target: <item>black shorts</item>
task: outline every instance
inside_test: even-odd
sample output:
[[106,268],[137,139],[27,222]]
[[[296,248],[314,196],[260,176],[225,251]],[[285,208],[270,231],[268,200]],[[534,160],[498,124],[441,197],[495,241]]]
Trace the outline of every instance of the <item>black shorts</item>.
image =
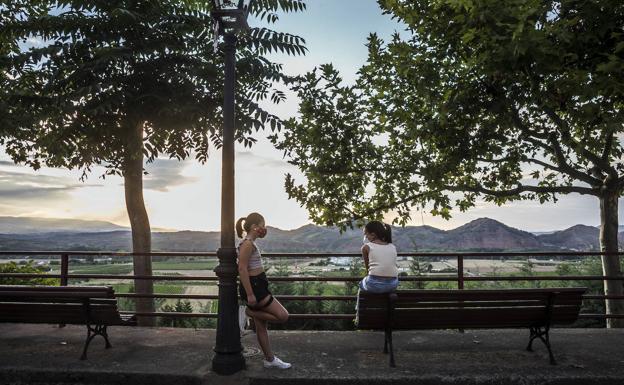
[[[269,283],[265,273],[264,272],[256,276],[251,276],[249,277],[253,292],[256,298],[257,303],[259,303],[267,297],[272,295],[268,287]],[[247,304],[247,294],[245,289],[243,285],[239,281],[239,292],[240,298],[243,303]]]

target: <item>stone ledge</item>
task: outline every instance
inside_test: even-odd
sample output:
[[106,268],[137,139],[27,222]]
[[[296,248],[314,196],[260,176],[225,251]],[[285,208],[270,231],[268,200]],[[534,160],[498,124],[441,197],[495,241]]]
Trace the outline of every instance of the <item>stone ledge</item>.
[[563,384],[624,384],[624,330],[588,329],[554,329],[550,338],[558,365],[549,366],[546,349],[539,343],[534,345],[535,353],[524,351],[528,337],[528,330],[482,330],[459,333],[453,330],[396,332],[394,336],[397,368],[389,368],[386,355],[382,354],[383,334],[375,332],[291,331],[272,331],[272,344],[279,356],[295,365],[292,369],[281,371],[263,369],[253,333],[244,337],[243,346],[248,347],[247,370],[230,377],[218,376],[210,371],[214,330],[124,327],[111,328],[109,332],[113,348],[106,350],[102,341],[96,338],[90,347],[88,361],[79,361],[85,331],[83,327],[71,326],[60,329],[51,325],[0,324],[0,383],[8,385],[57,385],[78,384],[93,385],[126,384],[136,385],[279,384],[454,384],[492,385]]

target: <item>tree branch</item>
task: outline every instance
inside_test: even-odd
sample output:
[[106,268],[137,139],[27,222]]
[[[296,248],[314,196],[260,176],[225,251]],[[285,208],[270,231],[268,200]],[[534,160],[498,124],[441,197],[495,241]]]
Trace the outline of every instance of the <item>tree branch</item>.
[[314,171],[322,175],[342,175],[363,173],[370,172],[383,172],[402,173],[404,172],[417,173],[414,168],[398,168],[394,169],[390,168],[343,168],[339,169],[323,168],[313,168]]
[[526,160],[527,162],[536,164],[540,165],[545,168],[548,169],[562,173],[565,173],[562,169],[556,166],[542,161],[534,158],[527,158]]
[[555,186],[551,187],[531,186],[518,184],[517,188],[505,190],[491,190],[478,185],[476,186],[446,186],[445,188],[451,191],[459,191],[479,193],[500,197],[509,197],[518,195],[524,192],[545,193],[578,193],[584,195],[592,195],[597,196],[598,192],[597,190],[590,188],[578,186]]
[[503,163],[511,161],[514,161],[517,160],[511,157],[507,157],[492,159],[483,158],[477,157],[476,160],[481,162],[490,163]]
[[608,159],[611,152],[611,148],[613,144],[614,136],[614,130],[610,129],[609,128],[606,137],[605,146],[604,146],[601,158],[603,162],[608,162]]
[[[615,180],[618,176],[617,172],[608,162],[608,160],[603,160],[603,158],[598,156],[590,151],[584,146],[583,146],[570,135],[569,128],[566,122],[562,119],[549,107],[543,105],[542,109],[553,121],[560,130],[562,139],[567,141],[572,145],[568,147],[572,147],[576,152],[578,148],[581,155],[582,155],[592,162],[594,165],[610,175]],[[554,140],[556,143],[556,138]],[[604,157],[604,150],[603,155]]]
[[[558,166],[558,171],[562,173],[567,174],[579,180],[587,183],[593,186],[602,183],[602,181],[578,170],[568,164],[563,150],[557,140],[552,135],[542,134],[532,130],[525,125],[522,121],[517,110],[512,106],[510,104],[511,116],[514,123],[521,132],[526,135],[525,140],[543,149],[547,152],[554,151]],[[535,137],[548,140],[550,142],[551,146],[537,139]]]

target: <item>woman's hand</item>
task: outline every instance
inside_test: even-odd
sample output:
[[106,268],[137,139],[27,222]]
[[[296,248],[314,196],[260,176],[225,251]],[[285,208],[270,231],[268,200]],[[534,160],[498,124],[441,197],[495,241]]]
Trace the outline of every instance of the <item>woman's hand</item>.
[[256,305],[257,303],[257,302],[256,298],[254,294],[249,294],[247,297],[247,304],[252,307]]

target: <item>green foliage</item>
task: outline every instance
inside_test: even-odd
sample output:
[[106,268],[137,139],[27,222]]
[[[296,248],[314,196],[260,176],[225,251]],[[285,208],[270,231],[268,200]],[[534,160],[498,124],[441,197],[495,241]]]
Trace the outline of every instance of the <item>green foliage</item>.
[[[183,294],[185,290],[184,286],[179,284],[153,284],[154,293],[169,294]],[[118,308],[123,311],[136,311],[136,302],[134,298],[121,297],[117,299]],[[116,293],[135,293],[134,284],[126,283],[121,284],[115,284],[111,285]],[[155,308],[157,308],[164,305],[166,301],[163,297],[154,299]]]
[[[0,141],[14,160],[38,168],[43,164],[88,170],[94,165],[103,164],[108,168],[107,175],[124,173],[124,162],[143,151],[150,161],[161,155],[184,160],[193,150],[200,161],[207,160],[210,144],[220,148],[223,71],[222,55],[213,51],[209,1],[130,1],[124,0],[98,1],[48,1],[30,0],[0,7],[2,46],[0,53]],[[279,64],[270,61],[264,56],[274,52],[301,54],[305,52],[304,41],[299,37],[265,28],[254,28],[247,34],[239,35],[237,99],[238,121],[237,139],[248,147],[253,143],[252,132],[265,128],[280,129],[281,121],[258,105],[265,99],[279,104],[284,98],[284,94],[273,87],[275,83],[288,81]],[[252,12],[269,24],[278,20],[277,12],[300,12],[306,7],[303,0],[264,0],[256,3]],[[132,136],[138,127],[143,130],[143,144],[133,143]],[[32,47],[24,45],[27,41],[36,42]]]
[[[272,282],[269,276],[271,292],[275,295],[298,295],[321,296],[355,296],[358,290],[356,282],[339,283],[327,282]],[[310,300],[293,301],[289,300],[283,303],[290,314],[353,314],[355,310],[355,301],[331,300],[320,301]],[[300,320],[290,319],[286,325],[272,325],[271,328],[278,329],[333,330],[353,330],[354,326],[352,320],[326,320],[322,319]],[[353,258],[348,268],[336,275],[343,277],[363,277],[365,273],[362,259]],[[274,264],[275,269],[271,272],[270,276],[289,276],[288,264],[282,262]]]
[[[197,320],[196,318],[165,317],[160,317],[158,320],[158,326],[177,327],[195,327]],[[179,300],[173,305],[166,304],[161,307],[160,311],[164,312],[179,313],[193,313],[193,308],[189,300]]]
[[[17,264],[16,262],[0,263],[0,274],[14,273],[29,274],[42,274],[46,272],[45,268],[34,266],[32,261],[29,261],[24,264]],[[36,285],[59,286],[59,280],[52,278],[14,278],[4,277],[0,279],[0,285]]]
[[619,140],[624,130],[622,107],[624,99],[624,4],[620,1],[507,1],[503,7],[498,1],[417,0],[413,1],[379,0],[382,9],[408,27],[387,42],[372,34],[368,42],[368,61],[360,70],[356,85],[343,85],[336,70],[327,64],[300,78],[294,88],[300,97],[299,118],[288,120],[284,138],[273,137],[276,146],[305,174],[305,185],[288,176],[286,183],[287,194],[305,206],[315,223],[353,226],[353,219],[378,217],[392,210],[398,223],[408,223],[414,206],[429,206],[433,214],[448,218],[452,209],[468,210],[480,198],[500,205],[516,199],[555,200],[558,194],[576,193],[600,196],[619,195],[624,187],[623,147]]
[[[425,275],[426,273],[430,273],[432,269],[432,264],[425,262],[419,262],[416,258],[412,257],[410,261],[409,270],[409,276],[416,276],[416,277]],[[401,288],[410,289],[424,289],[426,285],[426,281],[413,281],[411,282],[404,282]]]
[[[158,326],[192,328],[216,328],[216,319],[191,317],[186,318],[176,317],[159,317],[157,322]],[[193,306],[189,300],[178,300],[174,305],[166,304],[162,305],[160,309],[161,312],[181,313],[193,313]],[[199,306],[199,312],[204,313],[217,313],[217,301],[209,301]]]

